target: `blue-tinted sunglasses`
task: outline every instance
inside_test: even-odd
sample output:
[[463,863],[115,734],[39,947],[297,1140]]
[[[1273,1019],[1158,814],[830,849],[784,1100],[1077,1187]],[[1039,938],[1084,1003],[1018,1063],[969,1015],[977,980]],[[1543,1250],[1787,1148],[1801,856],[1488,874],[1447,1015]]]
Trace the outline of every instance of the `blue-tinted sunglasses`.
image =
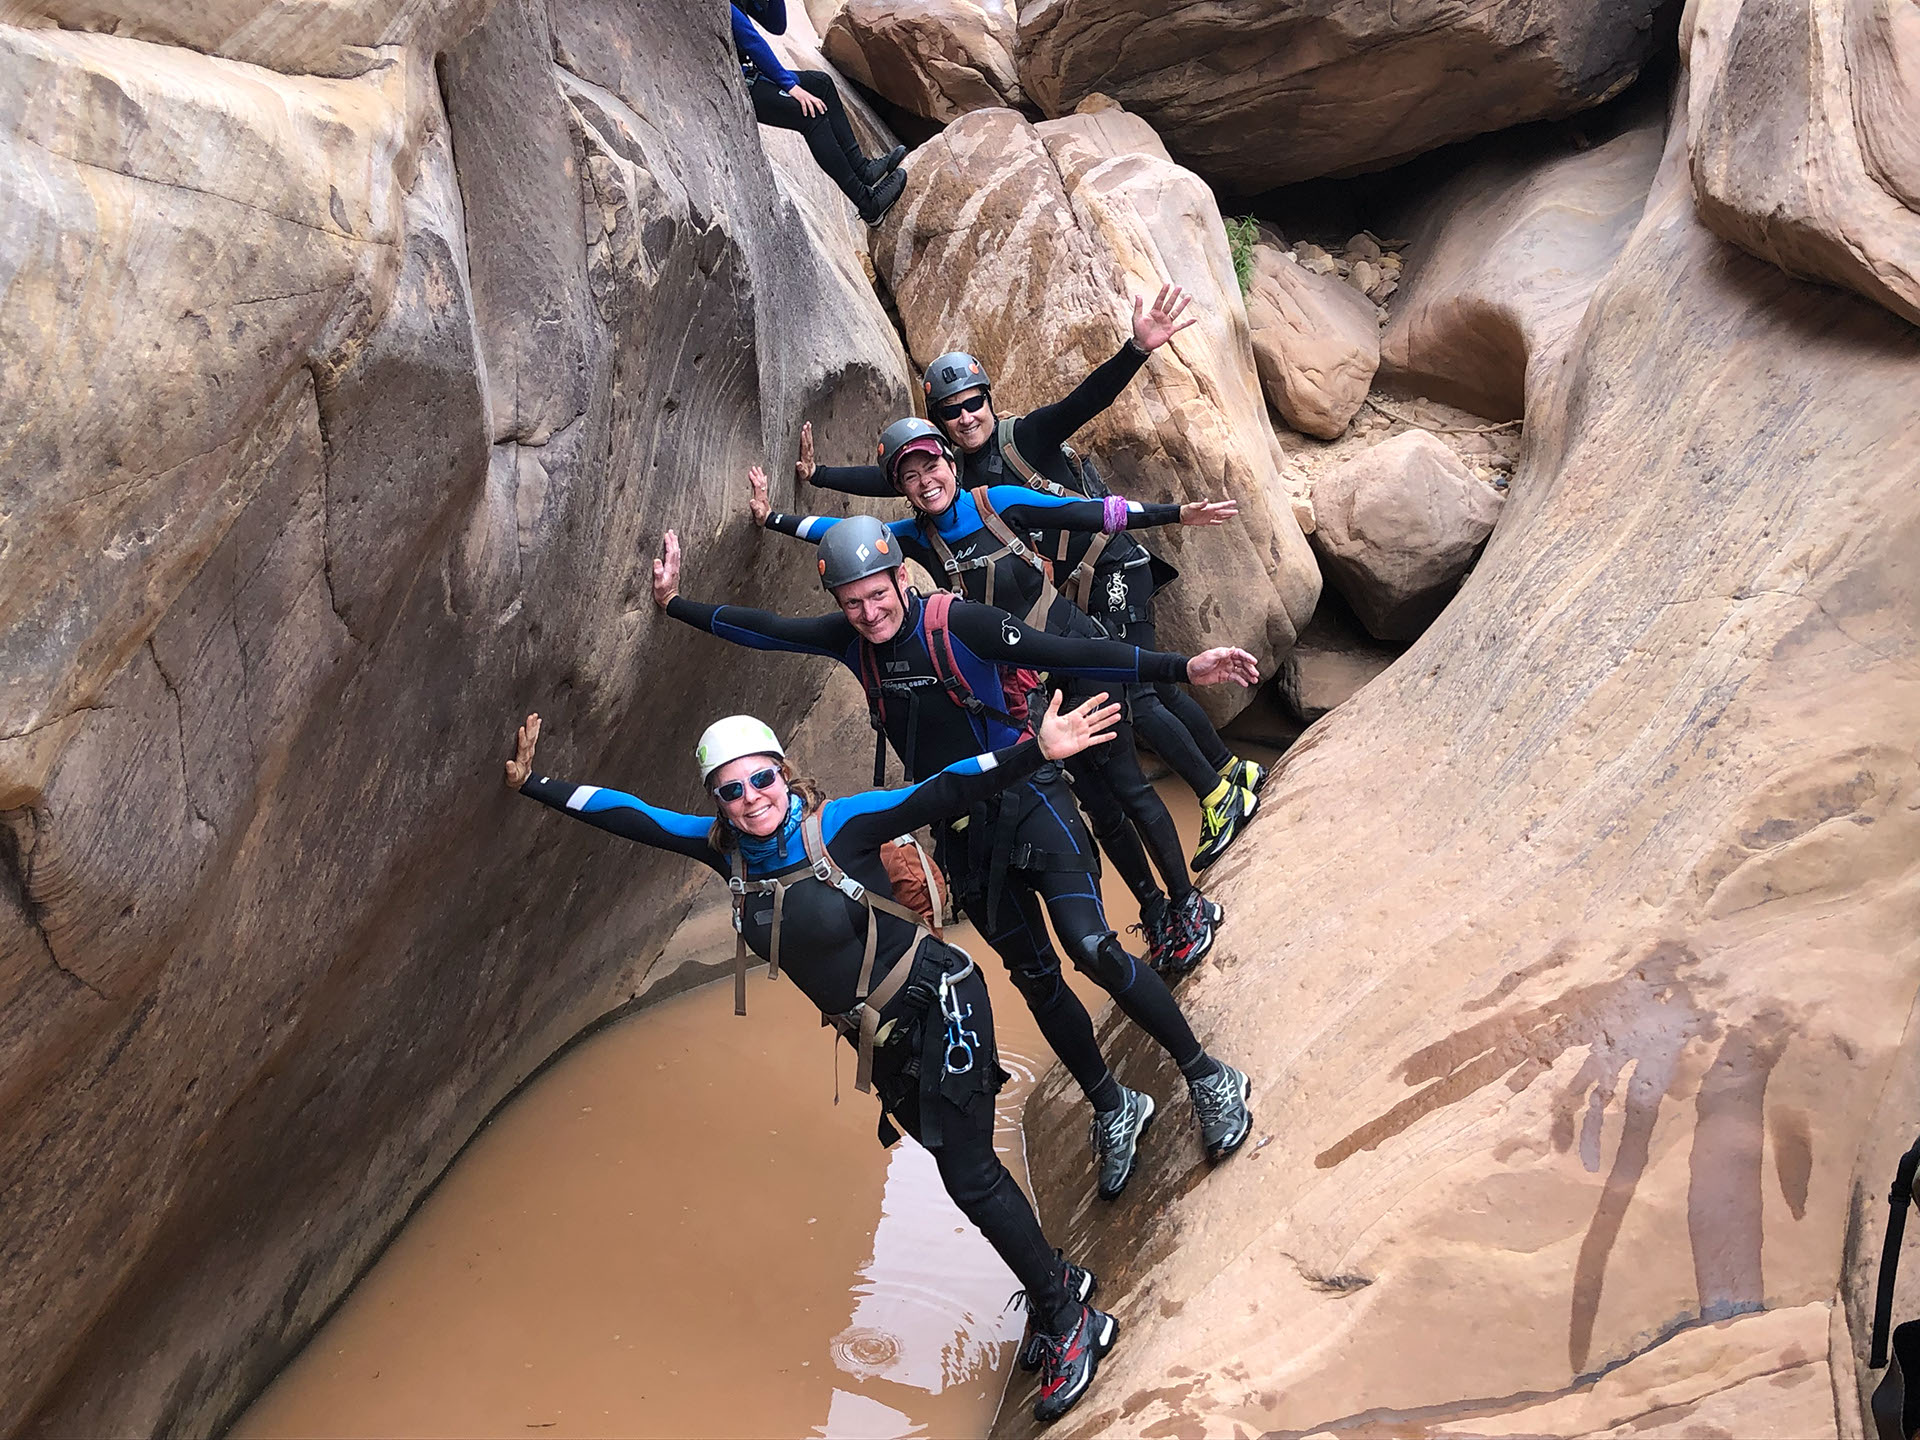
[[949,422],[958,419],[960,415],[977,411],[987,403],[988,395],[984,391],[967,399],[935,407],[935,414],[938,419]]
[[779,775],[777,767],[767,767],[750,774],[745,781],[733,780],[713,788],[712,792],[717,799],[724,803],[732,803],[741,799],[749,783],[755,791],[764,791],[772,787]]

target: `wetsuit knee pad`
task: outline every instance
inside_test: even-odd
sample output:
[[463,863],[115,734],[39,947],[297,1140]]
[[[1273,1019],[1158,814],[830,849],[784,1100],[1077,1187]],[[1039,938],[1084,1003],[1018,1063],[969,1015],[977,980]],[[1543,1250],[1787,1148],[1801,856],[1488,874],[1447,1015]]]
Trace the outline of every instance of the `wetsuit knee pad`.
[[1065,986],[1065,981],[1058,964],[1049,957],[1043,963],[1037,956],[1034,962],[1009,966],[1009,975],[1015,987],[1032,1010],[1042,1008],[1056,1000]]
[[1113,931],[1107,931],[1083,936],[1076,949],[1075,964],[1104,989],[1111,991],[1128,987],[1134,979],[1138,963],[1122,946]]

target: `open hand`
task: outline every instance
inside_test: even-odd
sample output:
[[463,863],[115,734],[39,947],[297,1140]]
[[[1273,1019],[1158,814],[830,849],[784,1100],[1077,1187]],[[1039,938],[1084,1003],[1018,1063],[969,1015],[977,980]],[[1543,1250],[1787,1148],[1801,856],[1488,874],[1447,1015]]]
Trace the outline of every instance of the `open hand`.
[[826,114],[827,108],[825,102],[801,86],[797,84],[786,92],[788,96],[796,101],[805,117],[812,117]]
[[505,763],[505,782],[508,788],[517,791],[526,783],[532,772],[532,762],[541,726],[541,717],[536,713],[531,713],[517,730],[515,756]]
[[1133,310],[1133,340],[1142,350],[1151,351],[1166,343],[1174,335],[1197,321],[1197,314],[1182,320],[1178,318],[1191,302],[1191,297],[1177,285],[1164,283],[1150,311],[1146,309],[1143,297],[1135,296]]
[[1190,683],[1204,685],[1233,682],[1249,689],[1260,682],[1257,660],[1249,653],[1234,647],[1216,647],[1194,656],[1188,661],[1187,676]]
[[663,535],[661,553],[652,563],[652,592],[655,605],[664,610],[678,592],[681,565],[679,544],[675,532],[669,528]]
[[1071,711],[1061,712],[1061,694],[1057,690],[1051,695],[1046,713],[1035,733],[1042,754],[1050,761],[1059,761],[1115,738],[1111,728],[1120,716],[1120,704],[1110,703],[1105,692],[1095,695]]
[[749,508],[753,523],[757,526],[764,527],[771,512],[771,507],[768,492],[768,478],[765,471],[759,466],[753,466],[748,473],[750,488]]
[[1237,502],[1230,500],[1219,501],[1189,502],[1180,506],[1180,523],[1185,526],[1218,526],[1238,515]]
[[796,485],[803,485],[811,483],[816,469],[814,442],[811,421],[803,423],[800,434],[798,457],[795,462],[794,469]]

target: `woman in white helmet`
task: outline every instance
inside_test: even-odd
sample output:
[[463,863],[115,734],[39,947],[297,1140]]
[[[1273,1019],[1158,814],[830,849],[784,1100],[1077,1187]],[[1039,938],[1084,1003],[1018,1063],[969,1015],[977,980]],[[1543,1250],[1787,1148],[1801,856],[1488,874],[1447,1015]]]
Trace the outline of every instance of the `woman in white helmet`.
[[994,1095],[1006,1077],[997,1062],[987,988],[968,956],[930,935],[919,917],[894,902],[880,848],[894,837],[957,814],[1042,767],[1111,740],[1119,709],[1102,694],[1063,714],[1056,694],[1033,739],[958,762],[919,784],[829,800],[791,770],[773,730],[751,716],[731,716],[708,727],[694,753],[716,813],[702,816],[662,810],[621,791],[551,779],[532,771],[541,718],[528,715],[504,770],[507,786],[606,831],[700,861],[731,882],[744,945],[790,977],[860,1054],[859,1082],[881,1100],[883,1144],[896,1137],[888,1117],[933,1153],[948,1194],[991,1243],[1025,1288],[1031,1326],[1021,1359],[1043,1371],[1034,1416],[1043,1423],[1063,1415],[1084,1393],[1117,1333],[1117,1321],[1087,1304],[1095,1280],[1049,1245],[1026,1197],[993,1150]]

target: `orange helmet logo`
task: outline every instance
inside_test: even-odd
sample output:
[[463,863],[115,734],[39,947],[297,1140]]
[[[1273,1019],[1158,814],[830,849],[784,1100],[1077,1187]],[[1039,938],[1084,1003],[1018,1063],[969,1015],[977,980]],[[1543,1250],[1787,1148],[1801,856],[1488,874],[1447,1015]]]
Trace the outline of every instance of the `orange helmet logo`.
[[932,385],[930,381],[923,381],[923,389],[926,394],[930,395]]
[[817,561],[819,573],[824,576],[827,568],[826,561],[822,558]]
[[876,540],[876,548],[881,554],[885,554],[889,553],[889,539],[884,535]]

